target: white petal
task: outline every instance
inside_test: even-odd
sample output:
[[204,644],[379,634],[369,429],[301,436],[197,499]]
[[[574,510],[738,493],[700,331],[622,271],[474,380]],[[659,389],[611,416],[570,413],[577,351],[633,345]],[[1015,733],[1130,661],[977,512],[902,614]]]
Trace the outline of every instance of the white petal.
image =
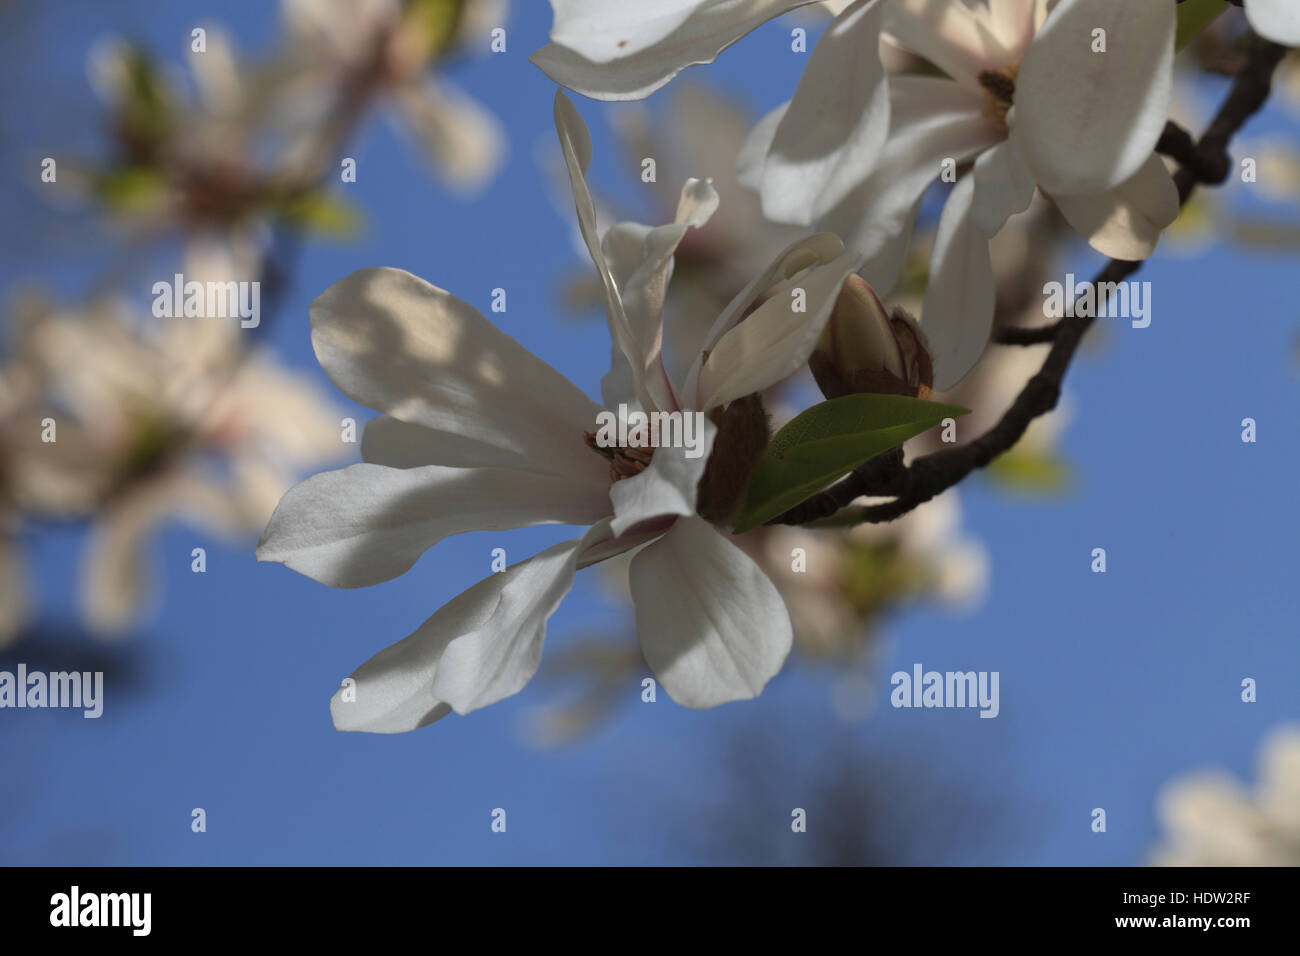
[[400,470],[364,463],[315,475],[287,491],[271,519],[256,550],[259,561],[277,561],[328,586],[349,588],[373,585],[405,573],[426,550],[447,536],[478,530],[504,530],[545,523],[590,524],[609,514],[609,503],[601,484],[576,485],[571,478],[500,468],[451,468],[435,465]]
[[698,486],[707,465],[716,433],[716,426],[699,412],[683,412],[682,427],[686,428],[686,415],[691,417],[692,438],[696,441],[696,448],[670,447],[657,447],[650,464],[641,474],[614,483],[609,490],[615,516],[611,522],[611,530],[619,536],[637,524],[666,516],[694,515],[696,508]]
[[0,649],[4,649],[16,639],[26,619],[27,607],[27,589],[21,556],[18,552],[15,541],[5,532],[0,531]]
[[518,692],[535,673],[541,656],[548,619],[572,585],[575,566],[584,544],[608,536],[607,527],[596,527],[581,539],[566,541],[482,581],[453,599],[406,638],[368,659],[352,676],[353,686],[344,686],[332,697],[330,708],[337,730],[396,734],[416,729],[446,715],[452,708],[462,715]]
[[744,287],[721,312],[710,328],[688,373],[684,394],[689,398],[693,397],[691,407],[702,408],[698,401],[699,383],[703,355],[716,347],[723,337],[754,310],[760,301],[777,285],[788,281],[802,272],[835,260],[844,253],[843,244],[837,236],[827,233],[820,233],[797,239],[773,259],[767,268]]
[[435,171],[441,174],[453,188],[469,193],[482,189],[500,168],[505,158],[506,138],[497,120],[474,100],[455,89],[449,83],[426,80],[419,84],[401,88],[397,94],[397,102],[415,140],[427,154]]
[[[698,228],[706,223],[718,207],[718,197],[710,182],[691,178],[683,187],[674,224],[652,227],[630,222],[617,224],[607,232],[602,243],[602,250],[610,267],[638,353],[647,367],[641,371],[640,379],[654,384],[648,386],[652,396],[662,403],[673,397],[669,409],[677,408],[675,392],[662,365],[663,308],[676,249],[690,228]],[[602,394],[607,407],[634,399],[637,379],[621,349],[614,348],[610,371],[602,382]]]
[[1178,216],[1180,209],[1177,187],[1161,158],[1153,153],[1135,175],[1111,191],[1090,196],[1053,197],[1058,208],[1076,231],[1087,239],[1091,246],[1107,256],[1127,260],[1146,259],[1155,249],[1161,234]]
[[373,31],[385,25],[396,10],[390,0],[282,0],[282,12],[290,35],[300,44],[325,45],[335,56],[344,57],[355,53],[358,47],[369,39]]
[[[1061,0],[1032,42],[1016,78],[1016,134],[1025,163],[1044,192],[1059,195],[1096,193],[1112,188],[1132,176],[1151,154],[1166,122],[1171,100],[1176,8],[1173,3],[1120,0]],[[1095,30],[1105,30],[1106,52],[1093,52]]]
[[990,18],[989,24],[998,41],[1009,53],[1013,62],[1021,58],[1041,23],[1038,17],[1043,15],[1047,0],[989,0]]
[[662,538],[643,549],[631,560],[630,581],[640,642],[647,663],[674,701],[686,707],[703,708],[757,696],[782,666],[791,648],[792,631],[788,613],[777,589],[753,561],[703,519],[684,516]]
[[634,389],[639,403],[646,409],[675,407],[675,400],[665,376],[657,375],[662,366],[660,362],[651,363],[649,367],[657,373],[649,382],[646,378],[647,361],[626,313],[616,279],[602,248],[596,220],[595,207],[584,175],[591,159],[592,152],[589,132],[584,121],[570,100],[561,91],[557,91],[554,102],[554,119],[574,198],[580,231],[602,283],[606,315],[613,345],[622,352],[632,371]]
[[219,27],[209,24],[206,28],[206,51],[200,55],[191,57],[190,62],[198,92],[206,109],[217,116],[230,116],[243,105],[240,66],[231,39],[227,33]]
[[978,15],[964,3],[945,0],[891,0],[886,7],[885,31],[902,46],[927,59],[969,90],[979,91],[978,74],[986,70],[996,70],[1010,64],[1013,55],[995,35],[986,15]]
[[1300,46],[1300,5],[1294,0],[1246,0],[1245,10],[1248,21],[1256,32],[1267,39],[1288,46]]
[[672,0],[639,0],[619,3],[606,0],[552,0],[555,21],[550,36],[551,42],[529,58],[557,83],[592,98],[610,100],[641,99],[663,86],[688,65],[713,62],[718,53],[766,21],[812,0]]
[[[699,373],[697,407],[706,411],[755,392],[759,392],[789,377],[807,362],[828,320],[845,279],[862,266],[862,258],[853,252],[846,252],[834,260],[789,281],[788,288],[780,287],[770,298],[723,336],[711,350]],[[802,304],[803,311],[796,311],[796,304]]]
[[859,0],[825,30],[813,50],[793,98],[777,126],[764,163],[760,188],[764,215],[773,221],[806,225],[817,221],[870,173],[883,145],[889,128],[889,94],[878,50],[883,8],[879,0]]
[[973,222],[972,203],[976,180],[968,174],[957,183],[945,205],[936,235],[922,313],[922,325],[929,339],[934,365],[934,389],[943,391],[955,386],[977,363],[987,345],[992,326],[995,300],[995,288],[987,238]]
[[1032,201],[1035,191],[1034,180],[1022,160],[1014,138],[1006,140],[985,151],[977,158],[974,169],[974,202],[972,213],[976,226],[987,236],[992,237],[1000,230],[1010,216],[1026,210]]
[[363,461],[392,468],[409,468],[431,465],[465,468],[480,467],[500,467],[530,470],[531,462],[514,453],[469,437],[405,422],[390,416],[380,416],[366,423],[362,436],[360,453]]
[[763,116],[747,134],[737,156],[737,182],[743,187],[757,191],[761,187],[767,155],[771,148],[776,132],[790,105],[788,101]]
[[593,428],[599,408],[558,372],[493,325],[475,309],[455,297],[406,272],[388,268],[363,269],[335,283],[313,302],[310,311],[316,356],[336,386],[355,401],[408,422],[460,435],[512,452],[554,474],[567,474],[583,479],[600,472],[600,462],[585,444],[582,433]]
[[983,115],[984,99],[948,80],[926,77],[899,76],[890,80],[891,112],[891,133],[872,175],[821,221],[821,227],[844,237],[846,246],[868,258],[862,275],[881,295],[893,288],[922,193],[948,167],[955,171],[957,166],[1005,138],[1002,130]]
[[225,535],[249,530],[239,502],[235,500],[229,487],[200,473],[171,470],[137,486],[101,514],[91,530],[82,565],[82,603],[89,627],[99,636],[112,637],[123,631],[146,610],[155,595],[147,551],[150,537],[168,519],[180,519]]

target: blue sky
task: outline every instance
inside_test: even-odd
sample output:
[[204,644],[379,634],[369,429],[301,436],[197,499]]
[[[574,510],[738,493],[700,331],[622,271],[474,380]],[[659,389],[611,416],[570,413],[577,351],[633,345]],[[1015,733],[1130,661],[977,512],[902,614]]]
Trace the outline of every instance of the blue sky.
[[[883,697],[894,669],[999,670],[1002,714],[992,721],[965,710],[883,710],[847,729],[829,707],[830,670],[793,659],[758,700],[699,713],[637,696],[592,737],[564,750],[534,751],[520,731],[547,696],[537,684],[494,707],[395,738],[335,733],[326,702],[343,677],[489,571],[490,549],[502,544],[514,560],[571,535],[556,527],[443,541],[402,578],[373,589],[339,592],[253,559],[251,541],[229,546],[181,525],[167,527],[152,553],[166,589],[156,617],[123,645],[97,646],[79,632],[74,614],[81,535],[63,530],[33,538],[28,554],[43,608],[37,639],[0,658],[0,665],[107,670],[105,717],[55,711],[0,711],[0,861],[12,863],[231,864],[675,863],[808,858],[789,828],[789,807],[820,807],[826,778],[854,778],[870,796],[810,816],[809,829],[853,828],[890,842],[889,861],[970,864],[1126,864],[1142,861],[1157,835],[1154,794],[1172,776],[1213,764],[1250,778],[1257,746],[1270,727],[1300,717],[1296,570],[1299,379],[1291,354],[1300,319],[1291,290],[1295,257],[1211,244],[1193,254],[1158,254],[1137,277],[1153,283],[1153,324],[1139,331],[1117,321],[1068,376],[1077,411],[1063,444],[1078,473],[1069,497],[1040,501],[1008,497],[978,480],[966,483],[964,522],[993,556],[988,602],[963,620],[922,608],[892,619],[875,681]],[[512,139],[508,167],[487,193],[471,203],[447,196],[383,120],[368,125],[354,150],[360,173],[348,195],[366,211],[367,231],[354,242],[309,244],[272,340],[284,360],[320,377],[308,340],[307,303],[333,281],[364,265],[408,268],[487,311],[492,288],[507,287],[510,309],[493,320],[595,396],[609,351],[601,325],[567,322],[554,304],[560,280],[582,266],[536,155],[554,146],[551,82],[526,61],[550,25],[546,4],[515,2],[506,53],[461,63],[451,75],[502,119]],[[93,147],[100,119],[83,71],[88,44],[109,31],[144,39],[178,63],[192,25],[219,19],[254,53],[274,34],[273,3],[100,4],[70,1],[11,9],[3,79],[25,95],[5,98],[1,160],[14,171],[36,154]],[[0,292],[38,276],[69,299],[85,291],[107,243],[38,204],[21,173],[8,174],[0,207],[25,237],[5,242]],[[727,52],[707,76],[743,96],[757,114],[790,95],[804,59],[789,52],[788,23],[764,27]],[[629,630],[588,574],[551,620],[553,646],[601,629]],[[619,169],[602,115],[616,107],[578,101],[595,137],[594,180],[635,199],[628,170]],[[1297,119],[1272,106],[1251,132],[1292,130]],[[1100,257],[1080,246],[1068,264],[1081,278],[1094,272]],[[189,551],[208,548],[208,573],[189,573]],[[1241,678],[1258,680],[1259,702],[1240,702]],[[1258,420],[1258,443],[1240,442],[1241,418]],[[1092,548],[1107,549],[1108,573],[1089,572]],[[1091,808],[1107,809],[1108,832],[1090,832]],[[207,833],[190,832],[191,808],[207,810]],[[490,813],[507,809],[508,833],[492,834]]]

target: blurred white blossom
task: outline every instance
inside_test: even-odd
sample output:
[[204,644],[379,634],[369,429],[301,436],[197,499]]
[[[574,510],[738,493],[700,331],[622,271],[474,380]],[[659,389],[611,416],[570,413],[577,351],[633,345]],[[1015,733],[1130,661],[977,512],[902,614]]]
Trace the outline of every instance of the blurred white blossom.
[[1253,791],[1226,773],[1207,771],[1180,778],[1167,785],[1158,799],[1158,814],[1166,832],[1161,845],[1154,854],[1154,863],[1167,866],[1300,866],[1300,725],[1286,725],[1275,730],[1265,741],[1259,760],[1259,781]]

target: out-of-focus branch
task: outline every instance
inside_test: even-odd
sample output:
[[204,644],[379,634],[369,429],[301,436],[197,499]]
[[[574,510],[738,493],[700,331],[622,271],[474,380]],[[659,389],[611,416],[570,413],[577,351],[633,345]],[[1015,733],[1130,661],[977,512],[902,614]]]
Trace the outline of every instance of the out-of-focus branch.
[[[1061,384],[1079,344],[1093,322],[1093,317],[1074,314],[1041,329],[1004,330],[997,339],[1016,343],[1051,342],[1052,347],[1039,371],[1030,379],[1014,402],[993,427],[971,442],[924,456],[905,466],[873,459],[822,493],[768,523],[773,524],[805,524],[824,519],[863,495],[894,497],[893,501],[854,510],[858,522],[885,522],[900,517],[961,481],[971,472],[988,465],[1017,442],[1036,418],[1052,410],[1059,399]],[[1227,149],[1233,137],[1267,100],[1274,72],[1287,51],[1283,46],[1253,36],[1248,61],[1236,78],[1219,110],[1192,150],[1179,134],[1167,128],[1160,141],[1166,148],[1183,152],[1187,160],[1174,176],[1181,204],[1185,204],[1197,185],[1222,183],[1233,165]],[[1140,268],[1142,262],[1111,259],[1094,279],[1092,285],[1121,282]]]

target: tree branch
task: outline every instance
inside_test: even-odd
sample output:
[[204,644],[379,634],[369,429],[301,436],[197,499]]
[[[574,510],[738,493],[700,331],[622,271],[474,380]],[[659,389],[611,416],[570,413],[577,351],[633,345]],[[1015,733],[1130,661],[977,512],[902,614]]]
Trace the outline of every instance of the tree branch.
[[[997,339],[1025,345],[1032,341],[1053,343],[1042,366],[995,425],[972,442],[920,457],[908,466],[901,466],[901,450],[896,457],[881,456],[864,464],[835,485],[767,523],[772,524],[805,524],[825,519],[863,495],[894,497],[893,501],[854,509],[859,522],[885,522],[898,518],[955,485],[976,469],[984,467],[1019,441],[1033,420],[1055,408],[1063,380],[1078,345],[1095,319],[1075,314],[1040,329],[1005,329]],[[1233,163],[1227,151],[1232,138],[1267,99],[1276,67],[1287,51],[1285,47],[1253,36],[1248,61],[1236,78],[1212,122],[1194,145],[1187,134],[1171,124],[1160,139],[1161,146],[1179,153],[1180,168],[1174,177],[1182,206],[1198,185],[1223,183]],[[1141,262],[1111,259],[1093,280],[1093,285],[1122,282],[1140,268]]]

